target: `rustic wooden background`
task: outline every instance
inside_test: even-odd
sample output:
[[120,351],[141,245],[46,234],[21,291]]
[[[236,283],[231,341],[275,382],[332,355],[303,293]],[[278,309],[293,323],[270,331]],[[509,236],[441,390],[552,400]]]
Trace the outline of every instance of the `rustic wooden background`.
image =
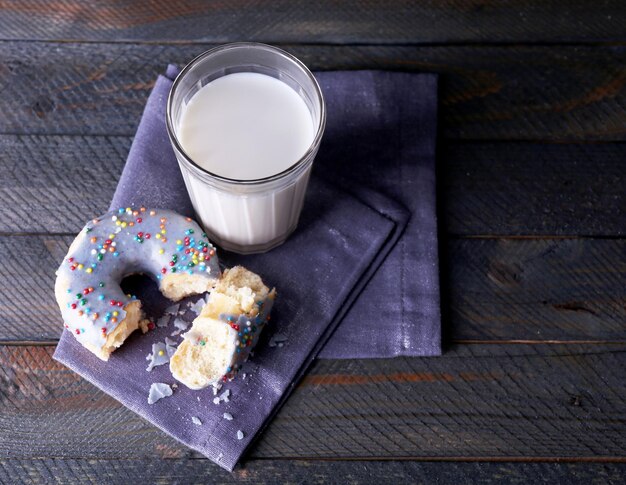
[[[77,0],[3,0],[0,11],[0,483],[92,481],[106,483],[213,481],[243,483],[475,483],[480,482],[623,483],[626,478],[626,7],[623,1],[531,0],[310,1],[305,0],[204,2],[105,0],[95,5]],[[371,68],[440,73],[440,147],[438,161],[445,356],[432,358],[317,362],[242,465],[232,476],[169,438],[50,358],[61,327],[52,291],[54,271],[85,217],[106,210],[152,84],[168,62],[183,64],[212,45],[237,40],[256,40],[284,46],[315,70]]]

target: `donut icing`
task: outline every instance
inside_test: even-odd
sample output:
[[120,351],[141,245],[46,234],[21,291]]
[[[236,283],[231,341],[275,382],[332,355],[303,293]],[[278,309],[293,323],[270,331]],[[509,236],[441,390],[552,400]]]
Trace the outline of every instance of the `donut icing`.
[[209,291],[221,274],[215,248],[197,223],[172,211],[142,207],[138,209],[124,208],[110,212],[87,223],[75,239],[57,272],[55,295],[60,307],[65,326],[81,344],[104,360],[133,331],[140,326],[146,331],[146,324],[141,313],[141,303],[134,296],[125,294],[120,287],[121,280],[128,275],[138,273],[147,274],[158,282],[160,291],[167,297],[176,301],[186,296]]

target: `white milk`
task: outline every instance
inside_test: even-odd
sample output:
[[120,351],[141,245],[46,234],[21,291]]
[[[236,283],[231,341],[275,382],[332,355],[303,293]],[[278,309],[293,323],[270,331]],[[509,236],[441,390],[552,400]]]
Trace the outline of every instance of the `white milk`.
[[[252,180],[275,175],[291,167],[307,152],[315,136],[313,119],[303,99],[289,86],[272,77],[255,73],[236,73],[219,78],[202,87],[183,109],[177,134],[182,147],[192,160],[211,173],[232,179]],[[195,209],[210,237],[224,248],[244,252],[263,250],[282,242],[297,224],[305,193],[310,171],[309,165],[295,177],[289,177],[262,190],[235,184],[227,189],[219,189],[183,171],[183,175]]]
[[310,113],[303,99],[291,88],[276,78],[256,73],[236,73],[219,78],[206,85],[197,92],[183,111],[178,132],[179,140],[183,148],[193,161],[209,172],[232,179],[249,180],[267,177],[284,171],[301,158],[312,143],[314,136],[314,127]]

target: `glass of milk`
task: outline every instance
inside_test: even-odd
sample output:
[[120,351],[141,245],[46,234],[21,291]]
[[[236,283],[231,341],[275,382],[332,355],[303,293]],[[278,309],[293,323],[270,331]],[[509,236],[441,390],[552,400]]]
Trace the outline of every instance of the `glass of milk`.
[[190,62],[175,80],[168,99],[166,118],[168,133],[195,211],[210,238],[222,248],[240,253],[264,252],[284,242],[297,225],[313,161],[318,149],[325,126],[325,105],[319,85],[307,67],[295,57],[275,47],[256,43],[232,43],[207,51]]

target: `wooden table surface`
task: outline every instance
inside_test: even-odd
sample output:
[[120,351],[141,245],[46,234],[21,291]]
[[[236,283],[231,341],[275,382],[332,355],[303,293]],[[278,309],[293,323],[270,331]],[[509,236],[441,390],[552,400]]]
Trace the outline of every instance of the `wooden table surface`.
[[[626,9],[623,1],[376,1],[310,2],[306,0],[202,2],[107,0],[92,6],[81,1],[5,0],[0,5],[0,483],[93,481],[100,483],[208,482],[245,483],[477,483],[481,482],[624,483],[626,475]],[[237,40],[263,41],[285,47],[315,70],[371,68],[440,73],[440,130],[438,158],[444,353],[442,357],[317,362],[239,468],[231,475],[179,444],[50,358],[62,326],[52,291],[55,269],[85,218],[106,211],[154,79],[170,63],[183,64],[212,45]]]

